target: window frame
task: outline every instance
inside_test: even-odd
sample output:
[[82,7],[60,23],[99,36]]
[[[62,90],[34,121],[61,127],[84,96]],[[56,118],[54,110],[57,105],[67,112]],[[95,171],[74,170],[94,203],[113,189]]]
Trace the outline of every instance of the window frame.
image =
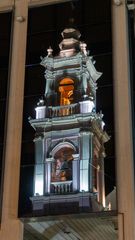
[[[133,160],[133,146],[132,133],[130,84],[129,65],[129,53],[127,23],[127,12],[126,1],[120,2],[122,4],[117,4],[118,1],[112,1],[112,25],[113,57],[114,94],[115,130],[116,157],[117,161],[116,166],[117,172],[118,213],[119,233],[120,240],[125,236],[125,239],[135,239],[135,229],[134,231],[135,218],[134,183]],[[5,155],[5,172],[3,197],[2,220],[5,225],[7,221],[3,221],[6,219],[10,219],[11,223],[14,219],[17,219],[18,209],[19,181],[20,163],[22,122],[23,102],[24,77],[25,69],[25,56],[26,46],[27,24],[28,8],[41,6],[43,5],[64,2],[67,0],[0,0],[0,12],[6,11],[14,9],[14,25],[11,60],[10,87],[8,105],[7,128]],[[18,225],[18,234],[20,234],[20,226]],[[16,235],[17,231],[15,227],[14,232]],[[124,93],[124,99],[122,96]],[[126,133],[126,139],[125,136],[125,131]]]

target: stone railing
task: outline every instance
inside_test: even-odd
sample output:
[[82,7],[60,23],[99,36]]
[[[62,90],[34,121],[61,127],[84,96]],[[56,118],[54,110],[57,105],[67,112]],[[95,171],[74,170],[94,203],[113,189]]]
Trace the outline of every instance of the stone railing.
[[66,105],[58,106],[40,106],[36,107],[36,119],[46,118],[59,117],[69,116],[74,114],[83,113],[83,114],[92,112],[92,110],[94,107],[94,103],[92,101],[88,100],[87,101],[83,101],[78,103]]
[[72,191],[72,181],[63,181],[59,182],[51,182],[51,193],[58,194],[62,194],[71,193]]

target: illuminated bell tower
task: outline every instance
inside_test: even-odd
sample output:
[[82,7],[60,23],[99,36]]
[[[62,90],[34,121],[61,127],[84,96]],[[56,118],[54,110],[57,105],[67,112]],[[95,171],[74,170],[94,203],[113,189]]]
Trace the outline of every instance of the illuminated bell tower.
[[105,158],[104,143],[110,139],[104,129],[104,124],[102,120],[103,115],[100,113],[96,113],[96,90],[97,86],[96,81],[101,76],[100,72],[96,71],[92,57],[88,55],[85,43],[79,41],[80,36],[80,32],[72,28],[63,30],[62,34],[63,40],[59,45],[60,49],[59,55],[54,57],[51,47],[48,50],[48,55],[41,60],[41,65],[45,67],[45,80],[46,78],[45,95],[38,101],[36,109],[36,118],[29,121],[31,125],[35,130],[35,160],[34,183],[34,195],[31,199],[33,204],[33,209],[36,213],[45,215],[53,213],[57,214],[61,213],[78,212],[85,210],[90,211],[97,211],[105,206],[104,173],[104,156]]

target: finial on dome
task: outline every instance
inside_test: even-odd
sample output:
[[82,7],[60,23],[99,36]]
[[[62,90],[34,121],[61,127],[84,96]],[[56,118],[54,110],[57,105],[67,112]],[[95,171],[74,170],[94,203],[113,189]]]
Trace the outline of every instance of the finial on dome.
[[79,40],[79,39],[81,35],[79,31],[80,30],[77,30],[73,28],[66,28],[66,30],[65,28],[61,34],[64,39],[71,38],[75,38],[73,39]]
[[81,50],[84,54],[85,55],[87,56],[87,49],[86,51],[87,44],[83,42],[80,42],[80,48]]
[[47,48],[48,56],[48,57],[52,56],[53,49],[52,49],[50,45],[48,49]]
[[59,45],[61,51],[60,52],[60,56],[64,57],[65,56],[69,57],[70,56],[74,55],[75,53],[79,52],[79,46],[80,42],[79,39],[81,35],[79,31],[73,28],[66,28],[61,34],[63,38],[63,39]]
[[42,96],[39,100],[39,103],[38,101],[37,106],[44,106],[45,101],[44,100]]

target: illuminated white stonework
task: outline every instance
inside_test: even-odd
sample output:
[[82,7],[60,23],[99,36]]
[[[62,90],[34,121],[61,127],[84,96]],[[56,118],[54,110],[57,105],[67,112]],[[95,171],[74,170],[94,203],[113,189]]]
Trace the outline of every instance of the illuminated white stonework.
[[[79,40],[80,35],[79,31],[72,29],[65,29],[62,34],[63,39],[60,44],[60,51],[58,56],[52,57],[53,50],[51,47],[47,50],[49,54],[44,58],[42,58],[41,65],[45,67],[45,74],[46,84],[44,97],[40,99],[35,109],[36,113],[35,119],[30,119],[30,124],[35,130],[35,157],[34,188],[34,195],[31,199],[33,203],[33,211],[40,210],[46,214],[50,211],[52,205],[57,213],[60,203],[62,207],[66,206],[63,211],[71,211],[71,205],[73,212],[82,210],[95,211],[92,205],[93,201],[99,202],[104,208],[105,204],[104,177],[104,158],[105,156],[104,143],[110,139],[104,130],[103,113],[96,113],[96,94],[97,84],[96,82],[102,74],[95,69],[93,58],[88,55],[87,45]],[[48,211],[48,203],[50,207]]]

